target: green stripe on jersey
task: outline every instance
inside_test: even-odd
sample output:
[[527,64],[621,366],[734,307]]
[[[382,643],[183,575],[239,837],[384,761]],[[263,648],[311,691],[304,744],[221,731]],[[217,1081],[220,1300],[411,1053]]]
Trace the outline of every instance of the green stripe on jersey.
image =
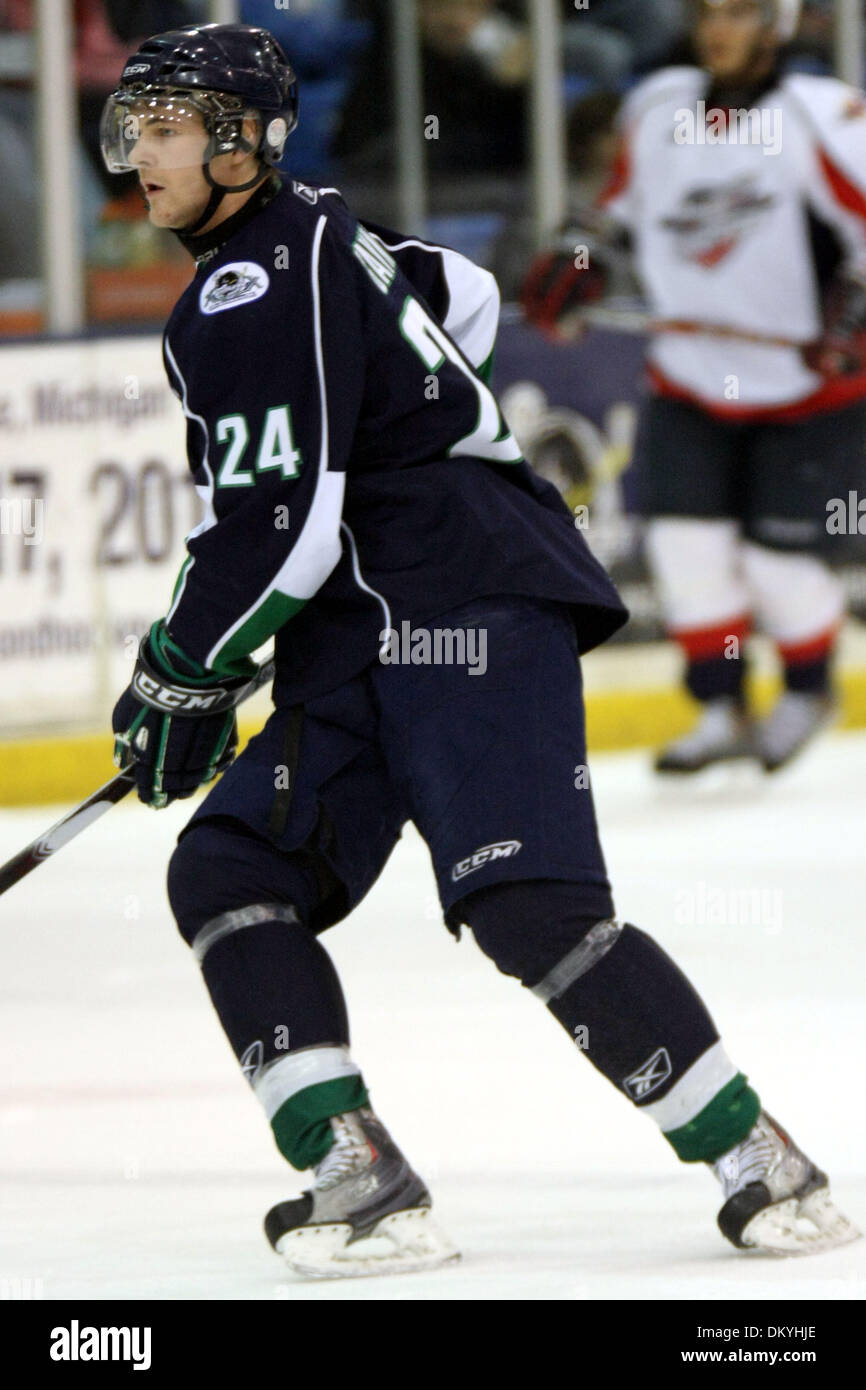
[[488,387],[491,385],[492,374],[493,370],[496,348],[494,346],[489,355],[475,370]]
[[249,671],[239,663],[265,642],[306,604],[307,600],[295,598],[273,589],[235,632],[221,645],[216,648],[210,669],[222,675],[246,675]]
[[169,607],[170,609],[178,595],[187,571],[193,562],[193,557],[189,554],[184,561],[178,574],[173,590]]
[[690,1122],[674,1130],[665,1132],[665,1137],[671,1144],[680,1159],[685,1162],[714,1162],[744,1139],[756,1122],[760,1109],[760,1101],[756,1093],[748,1086],[746,1076],[739,1072]]
[[314,1167],[323,1159],[332,1146],[334,1134],[329,1122],[332,1117],[370,1105],[368,1094],[361,1075],[351,1075],[317,1083],[298,1091],[283,1103],[270,1120],[277,1147],[290,1164],[300,1171]]

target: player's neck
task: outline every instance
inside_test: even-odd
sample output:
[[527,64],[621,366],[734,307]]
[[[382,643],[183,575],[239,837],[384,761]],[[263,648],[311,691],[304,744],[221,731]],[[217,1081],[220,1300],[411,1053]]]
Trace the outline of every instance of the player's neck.
[[180,231],[174,233],[197,262],[204,257],[210,258],[223,244],[262,210],[280,190],[282,183],[276,171],[272,171],[252,189],[241,195],[227,195],[205,227],[193,235]]
[[780,75],[776,55],[768,54],[765,58],[739,73],[724,77],[709,75],[709,86],[707,96],[707,106],[732,108],[749,106],[765,93],[773,89],[778,83]]
[[244,207],[255,195],[267,178],[267,172],[263,171],[262,178],[254,187],[242,190],[236,193],[228,192],[224,194],[210,219],[194,235],[205,235],[215,230],[241,211]]

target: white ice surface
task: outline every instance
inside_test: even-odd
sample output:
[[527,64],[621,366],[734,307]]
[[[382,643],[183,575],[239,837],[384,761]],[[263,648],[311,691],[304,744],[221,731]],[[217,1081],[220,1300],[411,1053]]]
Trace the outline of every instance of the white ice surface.
[[[260,1233],[264,1211],[304,1184],[279,1156],[255,1099],[240,1076],[189,952],[177,935],[164,893],[164,866],[190,803],[155,814],[136,804],[119,806],[0,899],[0,1293],[38,1279],[45,1298],[244,1299],[862,1299],[866,1290],[866,1242],[806,1260],[780,1260],[736,1253],[715,1230],[719,1188],[705,1167],[680,1165],[653,1125],[599,1076],[534,998],[494,969],[467,934],[459,947],[439,923],[427,850],[410,828],[379,883],[356,914],[325,937],[348,995],[354,1046],[378,1111],[433,1190],[439,1221],[464,1252],[461,1265],[431,1273],[323,1284],[293,1282]],[[768,1108],[831,1175],[836,1199],[861,1226],[866,1225],[866,1131],[863,1102],[866,852],[866,735],[837,735],[774,780],[750,772],[714,774],[699,785],[662,785],[651,777],[643,754],[595,758],[594,789],[619,912],[655,934],[703,990],[734,1060],[750,1073]],[[7,859],[65,808],[0,812],[0,861]],[[758,889],[765,907],[758,921],[713,922],[700,904],[743,888]]]

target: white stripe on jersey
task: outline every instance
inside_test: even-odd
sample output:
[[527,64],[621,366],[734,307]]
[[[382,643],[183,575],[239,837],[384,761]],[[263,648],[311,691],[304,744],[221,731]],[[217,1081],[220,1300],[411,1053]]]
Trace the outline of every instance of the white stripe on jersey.
[[341,521],[341,527],[349,536],[354,577],[359,587],[376,599],[382,607],[385,624],[386,636],[380,648],[380,656],[387,650],[389,643],[388,634],[392,628],[391,611],[386,599],[380,592],[374,589],[365,581],[361,572],[356,543],[353,533],[347,522]]
[[181,402],[184,415],[187,419],[196,421],[201,427],[204,437],[204,448],[201,463],[209,482],[204,485],[196,484],[196,491],[204,504],[204,517],[186,538],[188,540],[201,534],[216,524],[217,520],[213,504],[214,488],[214,478],[209,462],[209,439],[207,425],[203,417],[191,411],[188,404],[188,388],[176,360],[167,336],[165,340],[165,350],[181,388]]
[[442,325],[475,369],[484,364],[493,352],[499,324],[500,292],[494,276],[458,252],[417,238],[408,238],[390,243],[380,236],[383,245],[391,252],[413,247],[441,256],[444,274],[449,293],[449,307]]
[[236,632],[244,626],[274,591],[299,600],[307,600],[317,592],[336,566],[341,556],[340,523],[345,485],[345,473],[328,470],[329,438],[327,391],[322,340],[319,265],[321,244],[328,217],[323,214],[319,219],[314,236],[311,261],[312,296],[314,309],[315,352],[320,399],[321,425],[317,483],[311,505],[299,537],[274,579],[252,604],[220,638],[205,658],[205,666],[215,667],[220,652]]

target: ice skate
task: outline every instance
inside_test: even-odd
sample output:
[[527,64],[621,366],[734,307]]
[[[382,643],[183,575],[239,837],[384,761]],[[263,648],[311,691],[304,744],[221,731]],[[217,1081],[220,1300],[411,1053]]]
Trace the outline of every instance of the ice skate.
[[364,1108],[331,1118],[335,1143],[315,1170],[314,1186],[296,1199],[277,1204],[265,1217],[265,1232],[273,1248],[284,1257],[293,1272],[311,1277],[334,1278],[408,1272],[430,1269],[459,1258],[459,1252],[436,1227],[431,1217],[431,1198],[422,1180],[415,1174],[371,1109]]
[[743,1141],[711,1165],[722,1186],[726,1200],[717,1217],[720,1230],[737,1248],[751,1248],[782,1255],[819,1253],[856,1240],[862,1233],[836,1208],[830,1196],[828,1178],[801,1152],[783,1129],[762,1110],[754,1127]]
[[751,722],[738,703],[730,697],[722,697],[705,703],[698,725],[691,732],[667,745],[656,757],[655,768],[656,772],[686,774],[698,772],[715,763],[756,756]]
[[757,725],[756,736],[758,755],[766,771],[771,772],[783,767],[797,755],[809,741],[831,722],[837,708],[834,698],[826,694],[813,694],[787,691],[780,698],[768,716]]

